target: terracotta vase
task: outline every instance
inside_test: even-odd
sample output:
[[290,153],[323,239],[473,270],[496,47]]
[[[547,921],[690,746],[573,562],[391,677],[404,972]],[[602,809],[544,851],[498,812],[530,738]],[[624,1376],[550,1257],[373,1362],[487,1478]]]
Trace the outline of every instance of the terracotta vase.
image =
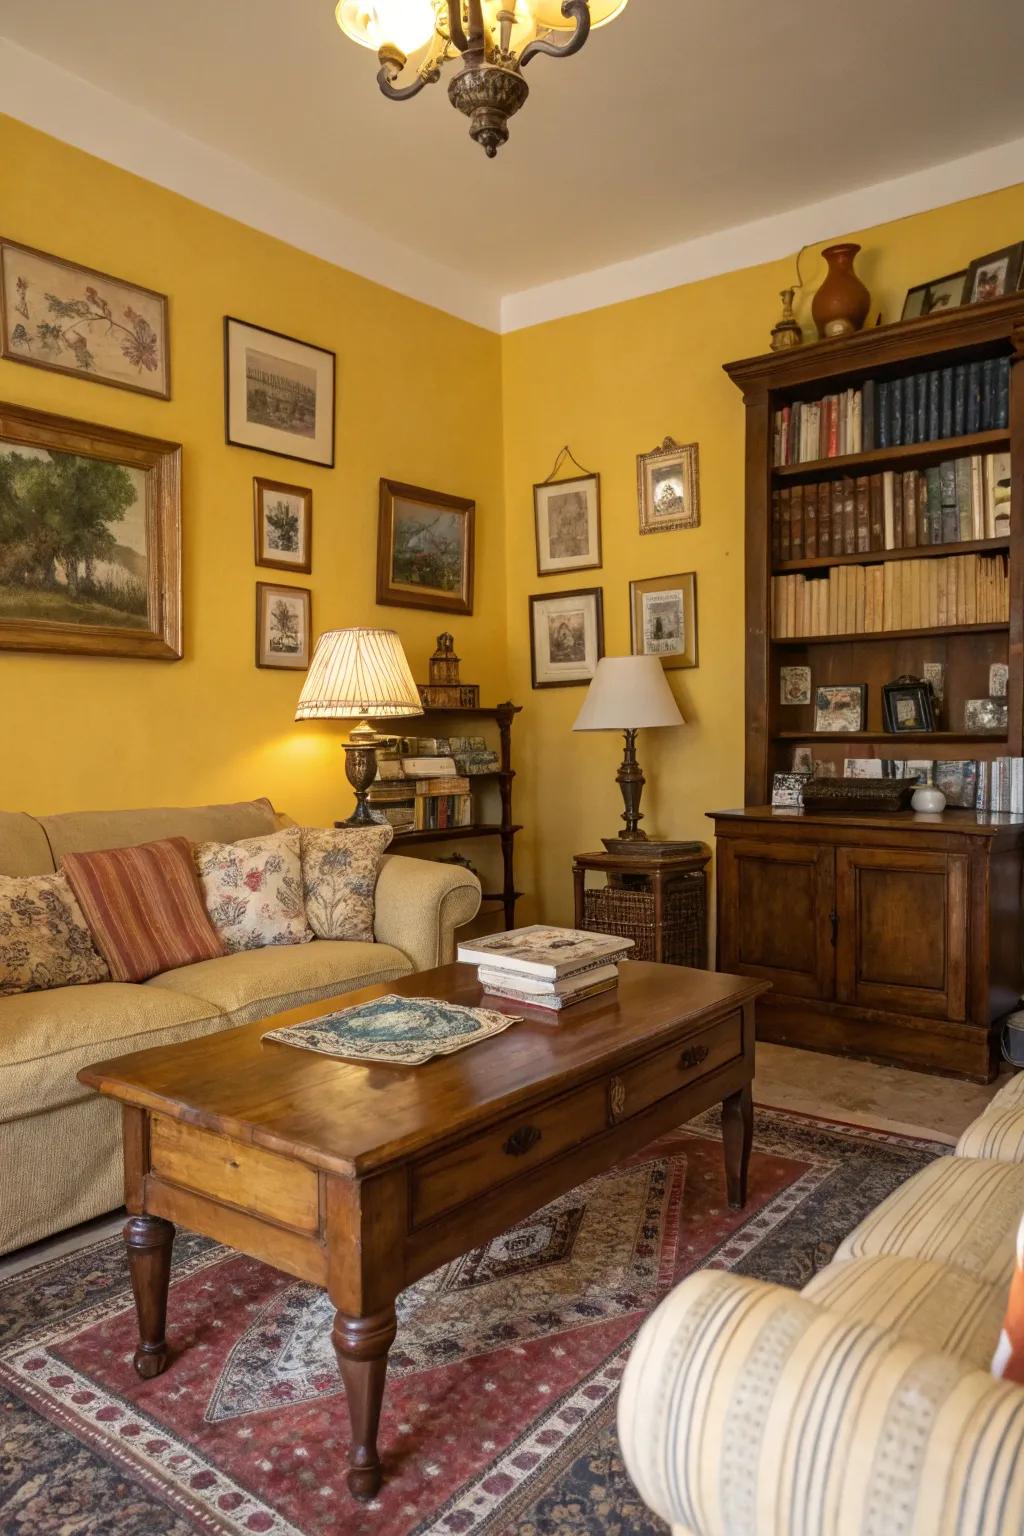
[[843,243],[826,248],[822,254],[828,265],[828,272],[823,283],[814,296],[811,310],[820,338],[849,335],[862,328],[870,308],[870,293],[853,269],[853,260],[861,248],[856,243]]

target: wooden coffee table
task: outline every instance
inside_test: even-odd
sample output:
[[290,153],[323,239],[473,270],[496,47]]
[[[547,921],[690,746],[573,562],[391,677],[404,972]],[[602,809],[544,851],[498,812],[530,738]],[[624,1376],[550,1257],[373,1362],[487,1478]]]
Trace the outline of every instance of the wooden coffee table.
[[455,1054],[413,1068],[347,1063],[262,1039],[267,1030],[391,992],[478,1005],[483,997],[471,966],[450,965],[189,1042],[142,1051],[81,1070],[80,1080],[123,1104],[127,1250],[140,1330],[134,1368],[147,1380],[167,1367],[166,1316],[174,1222],[326,1289],[337,1311],[332,1334],[351,1414],[348,1486],[356,1498],[372,1498],[382,1482],[377,1437],[398,1294],[415,1280],[471,1249],[720,1100],[729,1205],[744,1204],[751,1137],[755,999],[768,988],[762,981],[650,963],[623,963],[619,988],[553,1016],[488,997],[487,1005],[526,1015],[525,1022]]

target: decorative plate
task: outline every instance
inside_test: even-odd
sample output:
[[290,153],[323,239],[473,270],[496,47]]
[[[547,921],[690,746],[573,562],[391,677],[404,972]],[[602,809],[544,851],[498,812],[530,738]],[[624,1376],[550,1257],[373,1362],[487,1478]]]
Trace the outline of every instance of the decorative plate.
[[427,998],[411,998],[392,994],[297,1025],[266,1032],[263,1039],[349,1060],[418,1065],[438,1055],[447,1055],[498,1033],[521,1020],[520,1016],[488,1009],[472,1008]]

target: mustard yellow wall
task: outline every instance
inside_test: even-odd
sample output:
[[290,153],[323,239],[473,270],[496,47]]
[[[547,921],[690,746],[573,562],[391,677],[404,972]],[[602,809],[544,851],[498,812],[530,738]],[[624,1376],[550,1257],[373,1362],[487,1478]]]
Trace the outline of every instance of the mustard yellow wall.
[[[258,578],[312,587],[314,630],[358,623],[390,624],[400,631],[416,677],[426,680],[426,660],[446,616],[374,605],[378,480],[382,474],[477,500],[476,616],[453,623],[467,679],[479,681],[489,698],[506,696],[504,552],[499,414],[500,339],[319,260],[0,116],[0,233],[169,294],[173,395],[170,403],[0,360],[0,399],[182,442],[185,659],[176,663],[0,653],[0,808],[37,811],[203,802],[267,794],[298,817],[324,822],[351,808],[335,727],[292,722],[302,674],[259,671],[254,666],[254,593]],[[330,471],[224,444],[222,320],[226,313],[336,350],[338,375],[336,467]],[[252,479],[257,474],[313,487],[313,570],[310,578],[260,569],[253,564]]]
[[[584,693],[581,687],[531,692],[527,595],[597,585],[603,587],[607,654],[629,654],[628,583],[633,579],[696,571],[699,621],[699,669],[668,673],[687,727],[640,733],[640,757],[647,776],[645,827],[664,836],[711,840],[705,810],[742,804],[743,712],[743,403],[722,371],[722,362],[765,351],[778,308],[778,289],[794,281],[791,258],[507,335],[503,347],[505,483],[510,681],[513,697],[526,703],[516,791],[524,823],[522,881],[535,896],[523,916],[541,912],[548,921],[571,920],[571,854],[600,846],[600,836],[618,831],[621,802],[614,778],[622,737],[571,733]],[[886,320],[898,318],[907,287],[965,266],[972,258],[1024,237],[1024,185],[858,233],[822,230],[823,236],[850,235],[865,247],[857,264],[874,297]],[[559,448],[568,441],[581,463],[601,473],[604,564],[598,572],[536,577],[531,484],[547,476]],[[642,537],[638,534],[635,455],[655,447],[667,435],[700,445],[701,528]],[[825,267],[813,258],[803,266],[810,293],[819,284]],[[800,309],[808,338],[813,334],[806,299]]]

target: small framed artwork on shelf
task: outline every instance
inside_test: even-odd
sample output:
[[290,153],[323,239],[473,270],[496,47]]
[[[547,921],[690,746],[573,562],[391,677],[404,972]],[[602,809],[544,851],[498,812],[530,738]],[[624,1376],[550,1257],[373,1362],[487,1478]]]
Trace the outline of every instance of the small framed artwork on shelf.
[[815,691],[815,719],[814,728],[816,732],[859,732],[865,728],[867,686],[863,684],[821,685]]
[[780,671],[780,701],[782,705],[797,706],[810,704],[812,683],[810,666],[781,666]]
[[1024,242],[1019,242],[1000,250],[974,260],[968,269],[964,283],[962,303],[971,304],[1005,296],[1016,291],[1019,285],[1024,257]]
[[964,708],[964,729],[968,732],[990,732],[997,734],[1006,732],[1008,721],[1008,704],[1005,698],[986,697],[966,700]]
[[572,479],[540,483],[533,486],[537,564],[537,576],[601,567],[600,478],[598,474],[588,474]]
[[378,534],[377,603],[467,615],[473,612],[475,501],[387,479],[381,479]]
[[803,792],[810,775],[795,773],[775,773],[773,776],[771,804],[774,809],[800,809],[803,805]]
[[603,594],[599,587],[553,594],[531,595],[529,599],[532,683],[535,689],[589,684],[595,674],[597,663],[604,653]]
[[665,670],[697,667],[698,663],[696,601],[696,573],[688,572],[672,576],[630,582],[631,630],[631,647],[633,655],[658,655]]
[[227,443],[327,467],[334,466],[335,390],[335,352],[228,316],[224,321],[226,439]]
[[700,523],[698,445],[694,443],[681,445],[671,437],[666,437],[658,448],[637,457],[639,528],[641,534],[697,527]]
[[935,760],[933,771],[934,786],[942,790],[948,806],[957,808],[974,809],[977,800],[978,760]]
[[1008,664],[1003,662],[991,663],[989,670],[989,695],[994,698],[1006,698],[1008,681]]
[[906,675],[882,686],[883,723],[886,731],[896,733],[929,732],[934,731],[936,727],[934,696],[931,683]]
[[256,586],[256,666],[263,668],[281,670],[308,670],[311,652],[311,591],[305,588],[258,582]]
[[259,477],[254,477],[255,563],[260,566],[306,573],[311,572],[312,490]]
[[959,307],[963,300],[966,269],[923,283],[907,291],[900,320],[908,320],[924,317],[935,312]]

